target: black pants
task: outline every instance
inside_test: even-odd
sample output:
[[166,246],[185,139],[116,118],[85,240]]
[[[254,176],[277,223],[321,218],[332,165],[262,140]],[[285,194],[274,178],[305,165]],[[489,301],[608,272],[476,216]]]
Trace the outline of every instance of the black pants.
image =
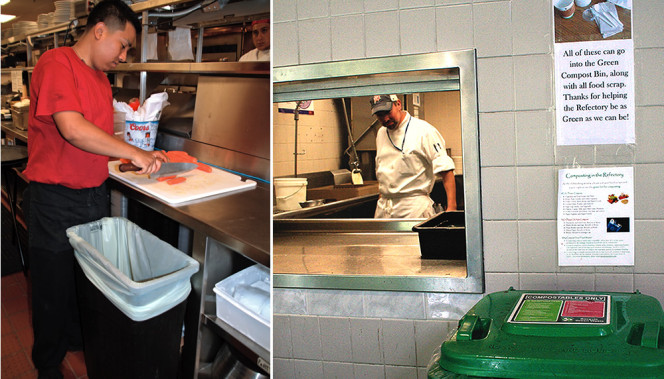
[[76,294],[74,268],[74,253],[66,235],[67,228],[97,220],[110,214],[108,190],[105,183],[100,187],[76,190],[61,186],[31,182],[25,192],[25,205],[28,223],[28,240],[30,259],[30,273],[32,288],[32,306],[34,337],[32,356],[35,367],[41,371],[57,369],[64,358],[69,347],[82,346],[82,340]]

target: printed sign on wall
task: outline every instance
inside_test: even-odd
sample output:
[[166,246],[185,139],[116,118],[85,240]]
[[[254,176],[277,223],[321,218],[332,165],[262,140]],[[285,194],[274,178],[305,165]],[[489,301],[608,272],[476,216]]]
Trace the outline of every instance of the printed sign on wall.
[[634,200],[633,167],[601,167],[603,168],[565,169],[559,171],[558,219],[558,260],[560,266],[608,266],[630,266],[634,264]]
[[553,0],[554,12],[555,42],[554,46],[555,58],[556,113],[557,145],[625,144],[635,143],[634,70],[631,0]]

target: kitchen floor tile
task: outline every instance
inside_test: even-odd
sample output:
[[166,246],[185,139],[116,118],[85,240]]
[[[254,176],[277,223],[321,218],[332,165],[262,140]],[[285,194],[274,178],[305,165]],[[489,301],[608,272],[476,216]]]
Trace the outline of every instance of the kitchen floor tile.
[[[2,303],[1,322],[2,333],[1,340],[1,369],[0,376],[4,378],[31,379],[37,378],[37,371],[31,361],[31,352],[33,344],[33,335],[28,293],[28,281],[22,272],[19,272],[2,277],[1,282],[2,291],[1,296]],[[85,365],[84,354],[81,350],[77,352],[68,352],[60,367],[65,379],[87,379],[87,370]]]

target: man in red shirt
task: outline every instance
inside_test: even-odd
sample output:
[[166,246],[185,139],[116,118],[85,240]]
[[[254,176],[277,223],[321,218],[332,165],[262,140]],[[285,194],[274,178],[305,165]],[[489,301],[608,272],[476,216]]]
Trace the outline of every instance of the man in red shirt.
[[68,349],[80,349],[82,343],[74,279],[74,254],[65,232],[68,227],[87,223],[109,215],[109,197],[105,182],[108,177],[108,156],[127,158],[140,168],[140,174],[156,172],[167,158],[162,151],[144,151],[113,137],[113,119],[112,94],[109,81],[104,73],[126,59],[127,51],[134,45],[140,24],[134,12],[121,0],[104,0],[94,7],[89,16],[84,34],[73,47],[62,47],[44,52],[33,71],[30,92],[31,103],[29,121],[28,163],[24,174],[30,181],[25,197],[26,211],[28,222],[34,339],[32,358],[41,378],[63,378],[59,367]]

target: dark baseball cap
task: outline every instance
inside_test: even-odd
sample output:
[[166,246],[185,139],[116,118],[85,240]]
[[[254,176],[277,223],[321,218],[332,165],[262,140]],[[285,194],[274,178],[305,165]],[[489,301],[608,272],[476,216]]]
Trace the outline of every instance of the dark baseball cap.
[[390,111],[392,108],[393,102],[397,101],[398,97],[395,95],[375,95],[370,100],[372,115],[378,112],[385,111]]

